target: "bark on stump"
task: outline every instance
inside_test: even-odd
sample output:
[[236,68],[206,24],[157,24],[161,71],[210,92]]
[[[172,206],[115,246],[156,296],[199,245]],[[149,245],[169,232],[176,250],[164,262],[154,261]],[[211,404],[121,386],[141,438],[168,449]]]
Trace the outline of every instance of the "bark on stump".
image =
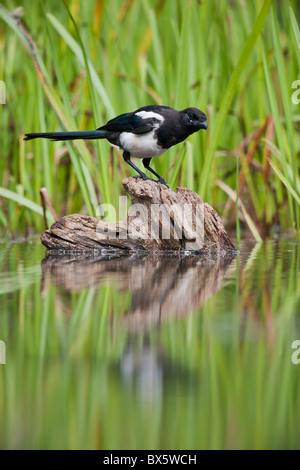
[[57,221],[41,235],[41,242],[50,250],[84,251],[89,250],[112,251],[138,251],[142,250],[151,251],[193,251],[227,253],[236,251],[228,236],[219,216],[213,208],[202,201],[198,194],[186,188],[177,188],[176,192],[154,181],[131,178],[127,178],[122,181],[125,191],[131,196],[132,208],[126,220],[115,223],[104,222],[94,217],[75,214],[64,217]]

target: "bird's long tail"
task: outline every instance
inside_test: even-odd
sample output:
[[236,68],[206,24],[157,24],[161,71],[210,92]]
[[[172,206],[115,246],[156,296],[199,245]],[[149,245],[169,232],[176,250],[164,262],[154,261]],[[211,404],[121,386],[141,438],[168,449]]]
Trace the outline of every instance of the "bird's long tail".
[[81,139],[102,139],[107,137],[107,131],[101,130],[93,130],[91,131],[82,131],[60,132],[53,132],[37,133],[33,133],[25,134],[24,140],[28,141],[37,138],[43,138],[50,139],[56,141],[61,141]]

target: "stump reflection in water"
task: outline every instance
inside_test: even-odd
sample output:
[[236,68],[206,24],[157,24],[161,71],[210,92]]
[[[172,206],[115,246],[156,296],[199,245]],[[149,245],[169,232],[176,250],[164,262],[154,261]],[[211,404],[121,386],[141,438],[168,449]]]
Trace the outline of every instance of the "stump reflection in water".
[[96,288],[108,282],[115,284],[122,291],[132,291],[131,303],[126,315],[121,318],[122,325],[132,331],[144,330],[150,328],[171,317],[188,315],[200,307],[205,300],[214,294],[220,289],[225,272],[233,259],[234,255],[213,258],[204,256],[183,257],[167,256],[144,257],[135,255],[126,257],[117,255],[105,256],[89,254],[56,255],[50,254],[42,262],[43,281],[42,286],[42,291],[46,290],[51,278],[57,286],[61,287],[68,291],[78,291],[85,288]]

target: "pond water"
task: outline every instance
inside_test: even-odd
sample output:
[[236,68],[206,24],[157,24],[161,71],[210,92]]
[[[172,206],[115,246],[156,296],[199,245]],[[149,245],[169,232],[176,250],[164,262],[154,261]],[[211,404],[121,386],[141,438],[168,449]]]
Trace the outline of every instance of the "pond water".
[[0,449],[209,449],[300,448],[300,442],[300,352],[293,348],[293,342],[300,339],[300,245],[287,239],[260,243],[243,242],[237,257],[207,259],[202,257],[102,257],[91,255],[47,255],[38,240],[27,243],[1,243],[0,248],[0,380]]

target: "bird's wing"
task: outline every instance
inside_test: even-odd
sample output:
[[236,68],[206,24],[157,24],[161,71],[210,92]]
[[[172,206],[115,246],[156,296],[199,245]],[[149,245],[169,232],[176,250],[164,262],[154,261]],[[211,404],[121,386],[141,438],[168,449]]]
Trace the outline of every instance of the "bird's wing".
[[98,130],[114,131],[121,132],[131,132],[135,134],[141,134],[149,132],[155,128],[155,124],[157,124],[157,120],[154,118],[143,118],[139,116],[134,113],[126,113],[118,116],[111,120],[105,125],[99,128]]

